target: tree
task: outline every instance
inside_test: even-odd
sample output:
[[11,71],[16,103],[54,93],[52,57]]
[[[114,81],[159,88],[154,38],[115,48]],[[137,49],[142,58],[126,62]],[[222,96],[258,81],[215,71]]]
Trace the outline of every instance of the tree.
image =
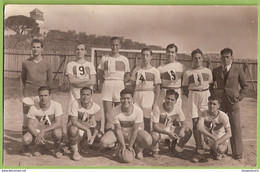
[[36,32],[39,32],[39,28],[37,22],[36,23],[35,19],[21,15],[17,15],[19,16],[11,16],[6,19],[5,20],[4,24],[5,28],[6,29],[14,31],[17,35],[22,35],[26,31],[30,32],[32,31],[34,35],[36,30]]

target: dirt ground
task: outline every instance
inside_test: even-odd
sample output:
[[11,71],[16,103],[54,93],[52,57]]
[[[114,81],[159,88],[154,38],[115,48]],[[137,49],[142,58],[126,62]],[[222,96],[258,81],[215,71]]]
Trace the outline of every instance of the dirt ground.
[[[136,159],[132,162],[127,164],[118,162],[118,159],[113,156],[114,150],[110,150],[102,153],[100,150],[89,150],[89,154],[83,156],[83,158],[79,161],[73,161],[70,154],[66,152],[62,159],[57,159],[49,153],[38,157],[30,157],[22,156],[19,152],[22,145],[21,137],[22,137],[21,131],[22,125],[22,113],[21,94],[18,88],[17,82],[12,80],[5,80],[4,85],[4,126],[3,139],[4,143],[3,156],[3,160],[4,166],[20,166],[27,167],[31,166],[64,167],[173,167],[171,168],[180,167],[186,167],[191,168],[195,167],[220,168],[231,167],[236,168],[255,167],[257,163],[257,102],[256,97],[246,98],[240,103],[241,111],[241,122],[244,145],[244,158],[240,161],[232,159],[230,147],[229,146],[228,156],[219,161],[208,158],[208,162],[196,163],[192,163],[190,160],[195,148],[193,136],[189,141],[186,146],[182,157],[175,156],[173,152],[165,150],[160,151],[158,159],[145,154],[142,161]],[[63,108],[64,114],[66,114],[67,104],[69,97],[69,92],[64,92],[55,91],[52,95],[53,99],[61,103]],[[94,101],[98,103],[102,108],[102,102],[100,99],[100,94],[94,94]],[[187,99],[183,97],[184,112],[185,110],[185,104],[187,103]],[[191,120],[187,115],[186,118],[190,127],[191,127]],[[207,156],[209,153],[207,150]]]

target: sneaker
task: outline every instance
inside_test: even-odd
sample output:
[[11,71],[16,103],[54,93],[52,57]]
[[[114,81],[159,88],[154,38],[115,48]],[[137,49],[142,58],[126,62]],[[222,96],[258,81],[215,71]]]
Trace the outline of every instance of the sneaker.
[[79,161],[81,157],[79,153],[80,152],[74,152],[72,156],[72,159],[76,161]]
[[141,150],[140,152],[136,154],[136,158],[140,160],[143,160],[144,156],[143,158],[143,152]]
[[37,149],[35,152],[34,150],[33,156],[41,156],[42,155]]
[[144,159],[143,158],[143,150],[139,148],[139,147],[135,145],[134,148],[136,154],[136,158],[140,160]]
[[175,147],[175,151],[179,153],[183,152],[183,148],[182,148],[177,145]]
[[159,151],[152,151],[152,155],[155,159],[156,158],[159,156]]
[[63,153],[61,149],[60,148],[56,148],[55,150],[54,148],[54,157],[58,158],[59,159],[63,157]]
[[220,160],[223,159],[223,155],[219,154],[216,156],[216,160]]
[[202,154],[199,154],[195,155],[195,156],[191,161],[195,163],[200,162],[202,162],[206,160],[205,156]]
[[31,157],[32,155],[30,151],[29,150],[29,146],[25,146],[25,144],[21,150],[20,149],[20,154],[22,154],[24,156]]
[[35,145],[33,149],[34,151],[33,156],[39,156],[45,154],[47,154],[49,150],[49,149],[46,148],[45,145]]

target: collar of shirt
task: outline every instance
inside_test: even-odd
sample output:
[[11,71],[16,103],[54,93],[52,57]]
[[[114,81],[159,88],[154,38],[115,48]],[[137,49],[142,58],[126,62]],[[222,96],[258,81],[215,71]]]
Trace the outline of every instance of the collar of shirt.
[[[226,66],[228,72],[230,70],[231,66],[232,63],[230,63],[228,66]],[[223,64],[223,69],[224,71],[225,67]]]

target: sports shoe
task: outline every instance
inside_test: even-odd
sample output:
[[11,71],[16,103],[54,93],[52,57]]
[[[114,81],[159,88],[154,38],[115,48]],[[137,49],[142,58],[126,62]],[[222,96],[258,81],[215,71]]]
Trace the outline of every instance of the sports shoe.
[[80,152],[74,152],[72,156],[72,159],[76,161],[79,161],[81,157],[79,153]]
[[155,159],[156,158],[159,156],[159,151],[152,151],[152,155]]
[[205,156],[202,154],[199,154],[195,155],[195,156],[191,161],[195,163],[200,162],[202,162],[206,160]]
[[143,158],[143,149],[141,149],[137,146],[135,144],[134,149],[136,154],[136,158],[140,160],[144,159]]
[[37,149],[35,152],[34,150],[33,156],[41,156],[42,155]]
[[61,149],[59,148],[55,148],[53,154],[55,155],[53,156],[59,159],[63,157],[63,153]]
[[30,151],[29,150],[29,146],[25,146],[25,144],[22,149],[21,148],[20,153],[24,156],[31,157],[32,155]]
[[223,155],[219,154],[215,157],[217,159],[215,160],[219,160],[223,159]]
[[143,152],[141,150],[140,152],[136,154],[136,158],[140,160],[143,160],[144,156],[143,158]]
[[179,153],[183,152],[183,148],[182,148],[177,145],[175,147],[175,151]]

